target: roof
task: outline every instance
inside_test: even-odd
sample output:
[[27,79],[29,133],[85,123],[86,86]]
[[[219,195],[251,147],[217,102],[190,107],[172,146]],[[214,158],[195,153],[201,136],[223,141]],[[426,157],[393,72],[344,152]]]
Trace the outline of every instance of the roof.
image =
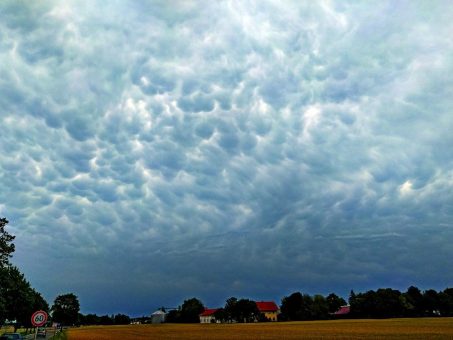
[[165,312],[161,310],[158,310],[153,313],[151,314],[154,315],[165,315],[166,313]]
[[219,309],[205,309],[203,313],[200,314],[200,316],[211,316]]
[[277,312],[279,309],[275,302],[271,301],[260,301],[255,303],[259,311],[262,312]]
[[337,315],[345,315],[350,313],[350,306],[341,306],[339,310],[332,314]]

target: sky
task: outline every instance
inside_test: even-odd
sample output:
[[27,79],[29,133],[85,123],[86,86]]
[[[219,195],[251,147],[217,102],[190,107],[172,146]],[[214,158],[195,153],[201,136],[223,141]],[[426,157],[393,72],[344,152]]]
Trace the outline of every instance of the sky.
[[51,305],[57,295],[72,292],[78,296],[82,313],[148,315],[160,306],[173,307],[194,296],[210,307],[223,306],[229,296],[276,301],[296,291],[314,295],[334,292],[346,298],[352,288],[357,292],[386,287],[405,290],[412,284],[422,289],[453,287],[453,99],[453,8],[450,1],[267,1],[160,1],[5,0],[0,2],[0,216],[9,219],[8,231],[16,236],[13,262]]

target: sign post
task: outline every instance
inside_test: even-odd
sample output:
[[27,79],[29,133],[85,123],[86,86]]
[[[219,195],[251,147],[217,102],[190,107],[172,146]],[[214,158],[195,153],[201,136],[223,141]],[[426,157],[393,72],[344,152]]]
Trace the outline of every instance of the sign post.
[[34,339],[36,340],[37,336],[38,327],[40,327],[46,324],[48,317],[47,313],[44,311],[41,310],[34,312],[32,316],[31,317],[31,321],[32,325],[36,327],[35,330],[35,334]]

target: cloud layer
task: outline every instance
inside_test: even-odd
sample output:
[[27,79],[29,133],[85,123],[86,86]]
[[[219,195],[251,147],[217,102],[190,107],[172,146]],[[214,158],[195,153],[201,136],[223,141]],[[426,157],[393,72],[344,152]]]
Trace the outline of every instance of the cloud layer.
[[392,1],[379,3],[271,1],[164,2],[118,3],[65,1],[27,2],[9,0],[0,3],[0,188],[0,214],[10,219],[11,231],[18,236],[15,260],[36,287],[51,301],[57,294],[72,291],[79,295],[84,312],[145,314],[157,306],[179,303],[185,297],[196,296],[214,306],[230,295],[277,299],[297,289],[313,293],[341,292],[386,286],[405,288],[410,284],[443,288],[453,283],[446,261],[453,256],[453,115],[453,57],[453,11],[448,2],[418,2]]

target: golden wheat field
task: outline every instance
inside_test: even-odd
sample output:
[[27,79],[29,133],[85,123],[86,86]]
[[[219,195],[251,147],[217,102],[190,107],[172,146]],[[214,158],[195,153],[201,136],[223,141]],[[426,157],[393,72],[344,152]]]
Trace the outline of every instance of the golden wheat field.
[[346,320],[324,321],[244,324],[173,324],[151,325],[104,326],[81,327],[68,330],[68,340],[160,339],[182,339],[186,340],[199,339],[243,339],[247,340],[258,339],[421,339],[453,339],[453,318],[421,318],[417,319],[358,320]]

